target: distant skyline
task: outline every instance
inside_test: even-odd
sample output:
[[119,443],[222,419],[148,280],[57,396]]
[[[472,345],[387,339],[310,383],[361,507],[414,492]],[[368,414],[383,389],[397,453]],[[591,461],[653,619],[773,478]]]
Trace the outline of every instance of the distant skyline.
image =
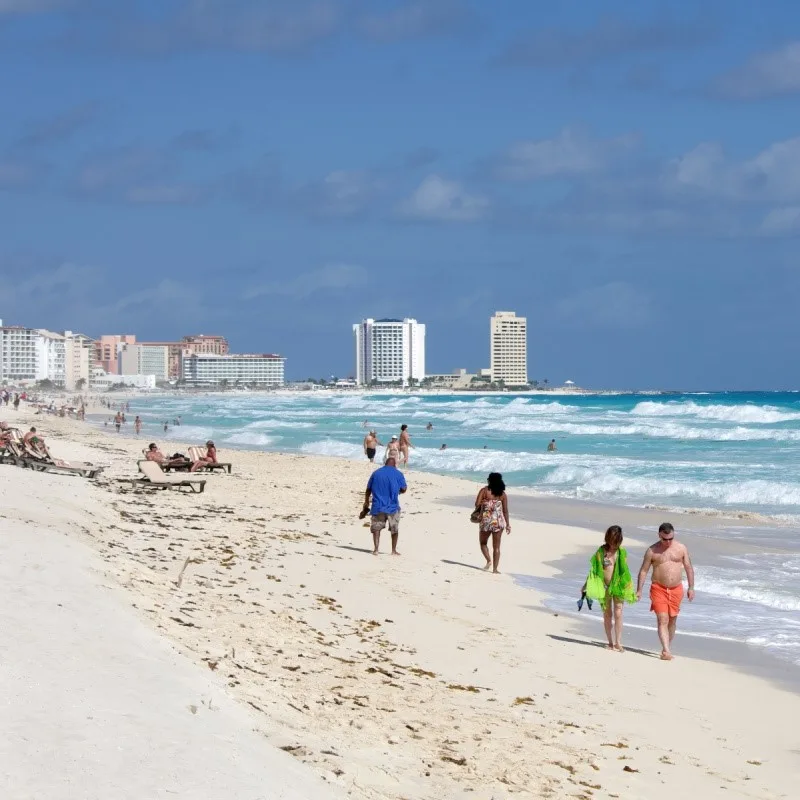
[[366,318],[413,317],[427,325],[427,372],[487,366],[489,319],[496,309],[514,310],[528,319],[528,377],[600,388],[800,389],[796,367],[800,337],[800,12],[787,0],[758,5],[745,0],[563,2],[553,5],[529,0],[153,0],[0,0],[0,67],[8,77],[0,102],[0,219],[0,317],[6,323],[100,334],[133,332],[151,340],[173,340],[188,332],[226,335],[233,351],[276,351],[287,358],[287,379],[353,372],[352,321]]

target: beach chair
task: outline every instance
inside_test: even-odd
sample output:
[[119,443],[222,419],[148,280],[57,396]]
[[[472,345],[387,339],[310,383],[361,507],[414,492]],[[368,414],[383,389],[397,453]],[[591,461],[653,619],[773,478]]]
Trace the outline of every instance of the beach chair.
[[202,479],[186,478],[181,476],[165,474],[157,463],[141,459],[137,464],[143,477],[135,478],[120,478],[119,481],[130,483],[132,488],[165,489],[175,489],[179,490],[188,489],[196,494],[204,492],[206,480]]
[[33,450],[26,445],[22,433],[17,429],[10,429],[9,434],[10,441],[5,448],[5,453],[0,459],[4,463],[12,463],[18,466],[36,471],[56,474],[75,475],[91,479],[95,478],[105,470],[105,466],[98,466],[84,462],[70,462],[48,456]]
[[93,479],[100,475],[105,470],[105,466],[97,466],[83,462],[69,462],[59,459],[53,459],[49,461],[28,458],[23,465],[24,466],[35,471],[55,474],[74,475],[86,478]]
[[10,434],[9,437],[0,447],[0,463],[6,463],[21,467],[25,466],[24,461],[24,457],[16,437]]
[[[150,462],[158,464],[159,468],[165,473],[176,472],[187,472],[191,469],[192,461],[188,459],[186,462],[179,464],[171,464],[154,462]],[[146,460],[148,452],[146,448],[141,451]]]
[[13,427],[10,432],[11,441],[6,448],[9,452],[9,462],[36,472],[48,472],[58,475],[77,475],[83,478],[95,478],[106,468],[88,464],[84,461],[67,461],[37,452],[26,445],[22,432]]
[[[232,462],[216,462],[218,463],[206,464],[199,468],[197,471],[205,471],[212,472],[216,470],[226,471],[230,475],[232,471]],[[193,463],[205,458],[205,453],[203,448],[194,446],[188,448],[189,457]]]

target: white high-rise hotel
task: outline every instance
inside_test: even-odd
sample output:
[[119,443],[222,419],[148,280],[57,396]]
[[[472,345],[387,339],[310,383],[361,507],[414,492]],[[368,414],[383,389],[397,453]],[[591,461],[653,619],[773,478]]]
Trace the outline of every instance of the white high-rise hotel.
[[353,326],[356,354],[356,380],[359,385],[368,385],[372,383],[389,383],[400,381],[406,386],[410,379],[417,383],[425,379],[425,325],[419,323],[414,319],[407,318],[402,320],[397,319],[365,320]]
[[527,362],[527,321],[525,317],[517,317],[514,311],[496,311],[490,322],[490,335],[491,379],[495,382],[502,380],[508,386],[521,386],[528,383]]

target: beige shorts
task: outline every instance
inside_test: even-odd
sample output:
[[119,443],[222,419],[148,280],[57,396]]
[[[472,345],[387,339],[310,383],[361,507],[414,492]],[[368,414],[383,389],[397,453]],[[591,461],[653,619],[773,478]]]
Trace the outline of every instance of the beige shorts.
[[372,533],[380,533],[388,525],[390,534],[399,534],[399,529],[400,513],[399,511],[392,514],[380,513],[372,516],[370,528]]

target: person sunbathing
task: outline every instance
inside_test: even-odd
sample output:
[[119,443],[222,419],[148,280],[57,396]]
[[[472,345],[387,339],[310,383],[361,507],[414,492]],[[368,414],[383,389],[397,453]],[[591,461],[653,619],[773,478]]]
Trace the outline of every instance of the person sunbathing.
[[156,462],[162,467],[174,468],[189,467],[191,463],[188,459],[182,458],[170,458],[166,456],[160,451],[155,443],[151,443],[146,454],[146,460]]
[[50,458],[50,454],[44,441],[43,437],[39,436],[35,427],[33,427],[23,436],[23,444],[30,454],[37,458]]
[[208,465],[217,463],[216,449],[213,441],[209,441],[206,443],[207,451],[205,456],[192,464],[189,472],[194,472],[203,467]]

